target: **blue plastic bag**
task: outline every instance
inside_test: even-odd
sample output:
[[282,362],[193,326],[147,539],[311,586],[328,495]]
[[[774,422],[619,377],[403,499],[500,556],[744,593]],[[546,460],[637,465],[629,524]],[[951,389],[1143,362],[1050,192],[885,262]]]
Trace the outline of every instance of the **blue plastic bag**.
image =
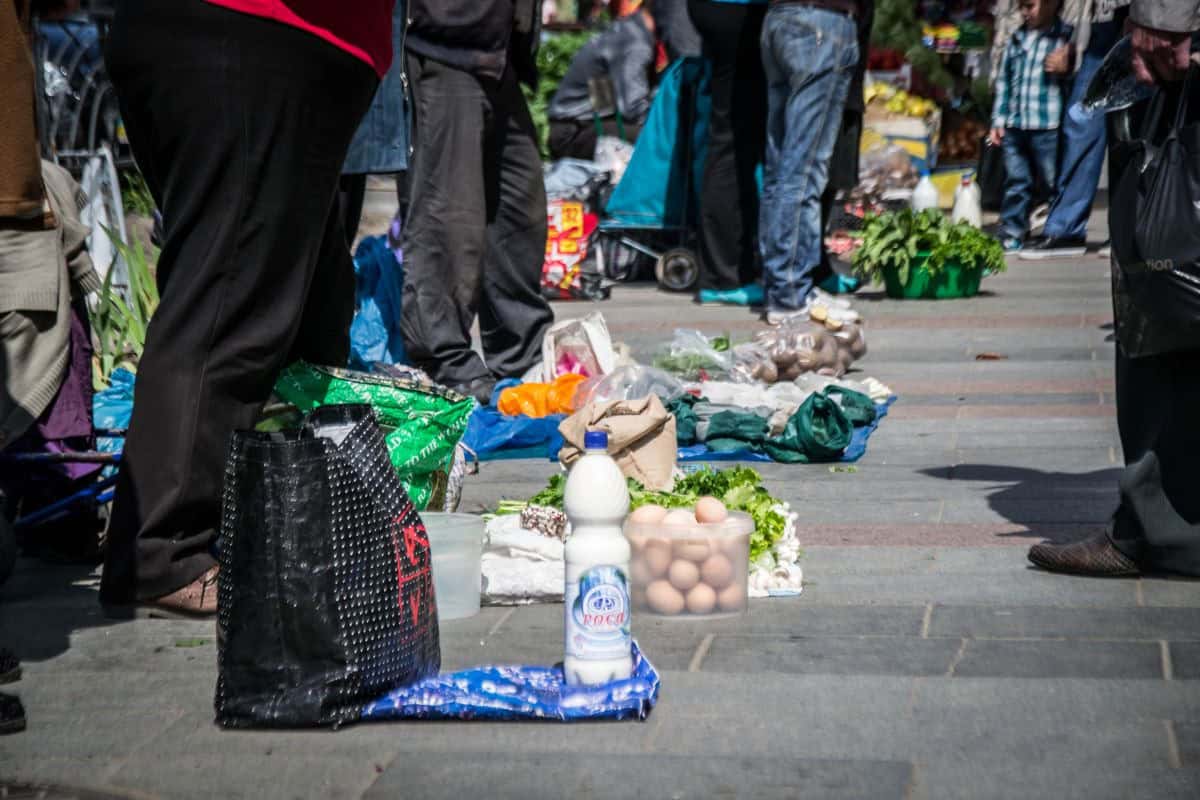
[[645,719],[657,701],[660,685],[658,673],[634,641],[632,648],[634,667],[630,678],[592,687],[573,687],[566,684],[561,666],[547,667],[517,666],[486,666],[436,676],[394,691],[364,707],[363,720],[435,719],[486,720],[546,720],[573,721],[593,719]]
[[386,236],[364,237],[356,250],[354,259],[356,276],[356,312],[350,329],[351,345],[350,368],[368,372],[371,365],[377,362],[396,364],[407,363],[400,325],[404,277],[403,267],[399,254],[388,247]]

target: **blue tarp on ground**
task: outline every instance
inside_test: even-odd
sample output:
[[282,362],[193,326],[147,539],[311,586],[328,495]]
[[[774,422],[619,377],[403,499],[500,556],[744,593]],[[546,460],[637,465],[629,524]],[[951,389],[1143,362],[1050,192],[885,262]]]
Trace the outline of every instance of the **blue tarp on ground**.
[[[554,415],[540,419],[523,416],[505,416],[493,407],[479,407],[472,413],[462,443],[472,450],[480,461],[534,458],[556,460],[563,441],[557,426],[566,416]],[[698,461],[738,461],[771,462],[771,458],[764,454],[747,451],[712,452],[703,443],[678,449],[679,462]],[[852,464],[862,458],[866,451],[868,441],[897,398],[893,396],[885,403],[876,404],[876,418],[872,423],[854,430],[851,443],[838,461]]]

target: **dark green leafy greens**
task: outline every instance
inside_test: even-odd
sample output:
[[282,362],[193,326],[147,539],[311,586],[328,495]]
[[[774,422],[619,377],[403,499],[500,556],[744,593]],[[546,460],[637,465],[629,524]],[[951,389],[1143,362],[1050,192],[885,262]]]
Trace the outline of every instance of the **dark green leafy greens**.
[[929,254],[921,268],[936,276],[947,263],[956,263],[968,270],[983,270],[989,273],[1003,272],[1006,266],[1003,248],[995,238],[966,223],[952,223],[938,210],[927,210],[919,213],[905,209],[868,217],[863,230],[862,242],[853,255],[853,263],[856,273],[869,280],[881,282],[886,269],[896,270],[901,283],[908,283],[910,270],[919,253]]
[[[740,511],[749,514],[756,524],[750,543],[750,559],[752,563],[783,536],[787,526],[787,513],[779,509],[782,503],[761,486],[761,476],[752,468],[736,466],[718,471],[707,467],[678,480],[672,492],[649,491],[635,479],[628,479],[631,511],[645,505],[655,504],[668,508],[692,508],[700,497],[713,496],[721,499],[730,511]],[[525,502],[502,501],[497,509],[496,514],[517,514],[527,505],[548,506],[562,510],[565,475],[555,475],[550,480],[548,486]]]

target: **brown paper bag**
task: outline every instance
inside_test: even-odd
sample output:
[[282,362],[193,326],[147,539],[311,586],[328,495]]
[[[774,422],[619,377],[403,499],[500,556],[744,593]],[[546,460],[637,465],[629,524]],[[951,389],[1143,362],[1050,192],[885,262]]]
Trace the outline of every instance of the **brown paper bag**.
[[585,434],[589,429],[608,433],[608,451],[626,476],[635,478],[648,489],[659,491],[672,491],[674,483],[673,472],[677,455],[676,424],[674,416],[667,411],[656,395],[640,399],[611,401],[597,404],[590,403],[562,422],[558,428],[566,441],[559,454],[562,463],[569,468],[582,454]]

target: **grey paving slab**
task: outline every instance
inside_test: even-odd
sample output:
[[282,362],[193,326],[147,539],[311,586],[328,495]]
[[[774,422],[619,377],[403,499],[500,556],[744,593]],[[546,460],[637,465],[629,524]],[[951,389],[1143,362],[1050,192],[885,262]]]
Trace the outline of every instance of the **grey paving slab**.
[[806,574],[805,601],[814,605],[923,605],[929,603],[948,605],[972,605],[983,606],[1009,603],[1016,596],[1029,605],[1099,607],[1126,607],[1136,605],[1136,580],[1104,581],[1073,580],[1027,569],[1004,580],[981,580],[977,576],[952,574],[896,575],[884,581],[873,575]]
[[1197,599],[1200,595],[1200,581],[1194,579],[1157,576],[1143,579],[1142,586],[1144,603],[1149,606],[1169,606],[1194,607],[1200,604]]
[[997,640],[967,640],[961,656],[954,665],[953,674],[965,677],[1076,678],[1121,679],[1154,679],[1164,677],[1161,650],[1157,643],[1131,642]]
[[910,780],[910,764],[881,761],[787,758],[716,758],[708,756],[627,756],[615,764],[583,754],[568,757],[556,756],[519,755],[500,763],[483,755],[471,769],[464,769],[464,758],[435,754],[397,758],[368,793],[367,797],[390,798],[413,792],[415,797],[460,799],[465,796],[495,796],[531,798],[595,797],[616,798],[674,797],[775,798],[782,800],[799,797],[904,799]]
[[[943,636],[977,638],[1034,638],[1195,641],[1200,640],[1200,607],[1186,608],[1138,608],[1098,609],[1042,607],[956,607],[934,606],[929,630],[930,636]],[[1200,590],[1193,599],[1200,606]]]
[[742,673],[753,671],[810,674],[845,674],[916,676],[945,674],[953,662],[960,645],[957,640],[883,637],[830,637],[800,636],[776,637],[752,642],[741,636],[718,635],[713,638],[709,652],[701,663],[701,669],[711,672]]
[[1200,768],[1200,722],[1172,722],[1180,766],[1188,768]]
[[1200,642],[1179,642],[1170,644],[1170,653],[1173,669],[1174,677],[1179,680],[1200,680]]

